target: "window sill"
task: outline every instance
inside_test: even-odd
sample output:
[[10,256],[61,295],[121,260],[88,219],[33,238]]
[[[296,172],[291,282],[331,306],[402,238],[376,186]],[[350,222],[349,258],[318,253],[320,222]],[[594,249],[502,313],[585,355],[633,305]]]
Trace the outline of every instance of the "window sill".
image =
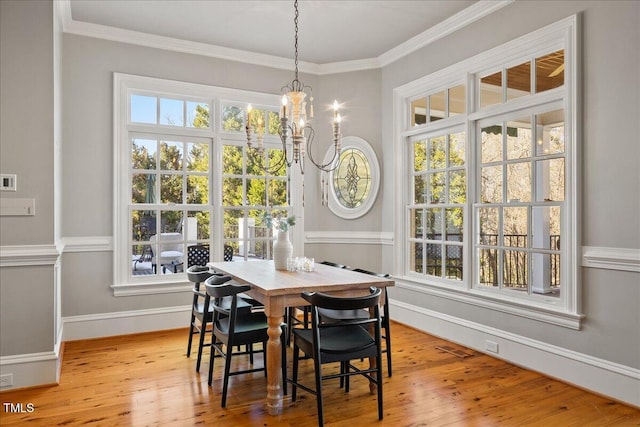
[[437,283],[425,282],[419,282],[409,277],[394,277],[396,286],[401,288],[480,307],[538,321],[580,331],[582,320],[586,317],[582,314],[569,312],[560,307],[543,306],[537,305],[535,306],[511,299],[499,298],[477,290],[455,289]]

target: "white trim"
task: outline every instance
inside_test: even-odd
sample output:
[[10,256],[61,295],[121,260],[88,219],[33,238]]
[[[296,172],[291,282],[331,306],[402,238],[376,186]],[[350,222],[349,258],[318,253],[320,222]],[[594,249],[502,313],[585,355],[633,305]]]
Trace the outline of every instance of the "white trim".
[[640,249],[615,248],[607,247],[598,247],[584,246],[582,249],[582,266],[592,268],[610,269],[634,272],[640,272]]
[[528,300],[524,303],[515,301],[506,297],[501,298],[497,295],[475,290],[453,289],[448,285],[439,286],[438,282],[434,281],[427,284],[412,281],[411,278],[393,276],[397,287],[428,295],[446,299],[471,305],[497,312],[501,312],[525,318],[571,329],[580,330],[582,321],[585,316],[577,313],[570,313],[560,309],[554,310],[553,306],[536,304]]
[[[340,152],[334,162],[336,168],[328,172],[321,171],[320,175],[321,181],[321,190],[322,196],[331,211],[337,216],[346,219],[356,219],[366,214],[374,205],[377,197],[380,185],[380,169],[377,157],[375,151],[367,141],[362,138],[355,136],[347,136],[342,138],[342,147]],[[340,163],[340,157],[344,152],[351,148],[358,150],[366,157],[369,166],[370,180],[370,190],[368,196],[360,206],[353,208],[349,208],[345,206],[339,201],[334,184],[334,175]],[[335,148],[329,147],[324,157],[323,164],[329,164],[335,154]]]
[[[130,44],[228,60],[286,70],[292,69],[292,59],[184,40],[73,20],[71,12],[70,0],[60,0],[55,2],[60,11],[59,15],[64,33],[97,38]],[[381,68],[394,62],[425,46],[430,44],[512,3],[515,0],[480,0],[471,6],[391,49],[374,58],[320,64],[301,61],[298,65],[301,72],[317,75],[326,75]]]
[[32,266],[55,265],[60,253],[55,245],[7,245],[5,246],[0,246],[0,267]]
[[0,375],[12,374],[13,378],[13,382],[12,386],[2,388],[3,391],[19,388],[30,387],[51,384],[57,384],[59,381],[60,346],[56,346],[55,351],[5,356],[0,357]]
[[413,52],[463,28],[484,17],[510,4],[516,0],[503,0],[499,1],[491,0],[481,0],[423,32],[380,55],[378,58],[381,67],[388,65],[408,55]]
[[191,292],[193,285],[182,282],[161,282],[154,276],[150,276],[153,282],[128,284],[112,284],[111,286],[114,296],[118,297],[129,296],[147,296],[151,294],[163,294],[172,293]]
[[[487,306],[486,300],[493,299],[498,307],[505,307],[511,303],[514,307],[504,311],[530,318],[533,311],[539,311],[539,320],[572,328],[579,328],[582,315],[580,254],[581,244],[580,189],[579,182],[576,178],[580,173],[579,130],[581,126],[579,110],[580,104],[579,93],[580,74],[578,69],[580,24],[579,15],[573,15],[428,75],[395,88],[393,94],[394,163],[397,170],[412,170],[405,149],[405,139],[419,132],[431,131],[434,126],[426,125],[409,127],[409,100],[437,90],[459,84],[462,77],[467,76],[468,83],[478,75],[501,68],[512,62],[517,63],[535,58],[556,49],[565,48],[566,81],[563,88],[483,109],[475,112],[473,106],[475,93],[472,85],[467,84],[467,112],[465,120],[468,125],[467,152],[471,155],[470,159],[476,159],[478,155],[474,151],[474,129],[478,120],[527,108],[537,108],[554,101],[564,101],[567,154],[566,159],[566,186],[569,190],[565,203],[567,207],[562,234],[568,245],[563,245],[561,256],[566,262],[567,268],[563,268],[561,282],[568,285],[558,298],[549,298],[538,294],[527,297],[512,298],[507,292],[485,292],[479,287],[474,288],[473,269],[466,268],[473,273],[467,275],[460,287],[449,287],[451,298],[460,299],[460,294],[466,291],[466,298],[479,300],[482,307]],[[407,190],[409,183],[406,176],[396,174],[394,179],[395,199],[395,216],[401,218],[395,221],[395,233],[399,238],[407,235],[408,215],[405,210],[410,198]],[[395,248],[394,276],[407,278],[407,283],[415,283],[408,272],[407,244],[397,241]],[[424,287],[446,294],[446,288],[430,278],[421,277],[416,279]],[[469,177],[474,176],[478,173],[476,160],[472,160],[467,166]],[[477,200],[476,188],[469,185],[467,201]],[[470,214],[467,222],[465,235],[470,236],[474,233],[467,232],[474,222],[474,215]],[[467,260],[474,259],[470,255],[474,247],[472,242],[466,242]],[[439,129],[447,125],[446,120],[434,127]],[[452,126],[458,124],[458,118],[450,121]]]
[[307,231],[305,234],[305,244],[366,244],[389,245],[393,245],[394,237],[392,232],[375,232],[341,231]]
[[113,238],[110,236],[82,236],[78,237],[66,237],[62,238],[63,248],[63,253],[84,252],[104,252],[113,250]]
[[68,316],[63,318],[64,330],[64,341],[87,339],[110,336],[130,334],[180,328],[184,328],[188,325],[191,306],[176,306],[170,307],[95,314],[87,315]]
[[[640,370],[630,367],[525,337],[445,314],[391,299],[390,306],[392,319],[420,330],[525,368],[632,405],[640,406]],[[487,340],[498,343],[498,353],[491,353],[484,349]]]

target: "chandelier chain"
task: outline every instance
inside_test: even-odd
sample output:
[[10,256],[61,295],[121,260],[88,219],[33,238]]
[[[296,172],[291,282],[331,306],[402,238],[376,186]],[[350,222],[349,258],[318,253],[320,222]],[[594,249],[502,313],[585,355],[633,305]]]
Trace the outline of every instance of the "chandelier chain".
[[294,0],[294,7],[295,11],[294,18],[295,35],[294,44],[294,53],[295,69],[293,85],[293,90],[301,90],[296,86],[300,86],[298,75],[298,20],[299,16],[298,5],[298,0]]
[[[312,149],[315,133],[311,121],[313,117],[313,99],[311,86],[304,85],[299,79],[299,61],[298,54],[299,42],[298,38],[299,22],[298,0],[294,0],[294,26],[295,30],[294,43],[294,54],[295,72],[293,81],[281,88],[283,94],[280,112],[280,128],[278,132],[282,145],[282,154],[274,157],[269,156],[263,160],[265,164],[261,166],[266,172],[272,175],[278,175],[284,166],[288,169],[295,163],[299,164],[301,173],[304,174],[304,162],[305,156],[321,171],[330,172],[338,166],[338,161],[341,151],[340,116],[338,110],[338,102],[334,101],[334,114],[332,123],[334,152],[332,158],[325,163],[318,162],[313,158]],[[263,145],[264,131],[264,124],[259,122],[255,130],[251,119],[252,115],[251,104],[247,109],[246,125],[247,141],[247,147],[252,148],[252,136],[257,134],[258,149],[261,154],[265,153]]]

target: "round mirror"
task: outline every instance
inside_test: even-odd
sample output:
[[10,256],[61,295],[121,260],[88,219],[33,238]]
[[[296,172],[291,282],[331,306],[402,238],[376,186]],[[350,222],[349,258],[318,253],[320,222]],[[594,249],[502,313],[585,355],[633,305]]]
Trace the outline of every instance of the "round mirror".
[[[331,211],[338,216],[347,219],[357,218],[365,214],[372,207],[376,197],[379,185],[379,166],[375,153],[369,144],[362,138],[350,136],[342,138],[342,148],[337,166],[333,171],[321,174],[321,180],[323,204],[327,204]],[[334,148],[330,148],[325,157],[325,163],[331,160]]]

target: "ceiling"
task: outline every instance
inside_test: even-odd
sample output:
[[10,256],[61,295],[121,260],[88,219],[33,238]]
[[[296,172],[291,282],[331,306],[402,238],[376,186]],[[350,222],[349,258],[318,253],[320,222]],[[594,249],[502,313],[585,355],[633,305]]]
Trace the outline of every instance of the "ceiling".
[[[82,33],[126,30],[128,35],[160,36],[183,42],[194,42],[199,46],[205,45],[280,58],[294,58],[294,12],[293,1],[271,0],[252,1],[190,0],[61,0],[68,3],[68,23],[85,27],[70,32]],[[378,58],[417,39],[434,38],[434,32],[449,32],[459,27],[458,22],[472,22],[507,1],[446,0],[386,1],[354,0],[299,0],[299,61],[320,65]]]

